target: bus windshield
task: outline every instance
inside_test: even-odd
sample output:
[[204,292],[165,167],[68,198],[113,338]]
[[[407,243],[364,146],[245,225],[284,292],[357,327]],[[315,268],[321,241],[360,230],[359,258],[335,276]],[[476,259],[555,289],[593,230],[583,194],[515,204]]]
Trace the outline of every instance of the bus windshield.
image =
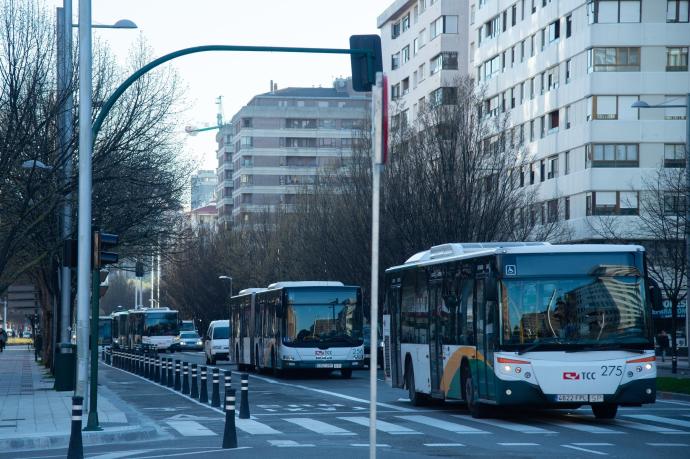
[[112,319],[99,319],[99,328],[98,345],[110,345],[112,342],[113,333],[112,335]]
[[358,326],[360,320],[355,304],[340,304],[333,303],[320,305],[288,305],[286,319],[287,328],[284,343],[289,345],[305,347],[315,347],[323,344],[349,346],[357,346],[362,344],[361,333],[361,326]]
[[600,275],[554,278],[505,279],[501,280],[502,334],[502,345],[508,348],[514,347],[518,349],[543,343],[546,348],[612,346],[631,347],[648,345],[652,336],[650,319],[646,308],[642,277],[621,271],[620,275]]
[[177,313],[173,312],[174,313],[148,313],[145,318],[144,333],[145,336],[176,336],[179,332]]

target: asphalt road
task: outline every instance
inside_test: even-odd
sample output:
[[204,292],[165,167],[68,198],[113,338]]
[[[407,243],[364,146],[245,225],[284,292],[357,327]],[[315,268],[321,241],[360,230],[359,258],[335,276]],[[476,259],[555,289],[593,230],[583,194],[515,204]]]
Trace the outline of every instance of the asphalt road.
[[[690,448],[690,402],[675,400],[658,401],[654,406],[620,409],[617,419],[609,421],[594,420],[590,409],[507,412],[499,419],[473,419],[461,403],[448,403],[418,408],[410,405],[404,392],[379,382],[378,456],[384,458],[441,457],[462,457],[575,458],[604,456],[625,458],[686,457]],[[250,420],[236,420],[239,449],[231,451],[233,457],[281,458],[290,455],[308,458],[361,458],[368,457],[369,380],[367,371],[358,371],[347,381],[335,373],[329,377],[317,375],[282,378],[250,373]],[[109,387],[119,398],[142,416],[142,420],[158,425],[163,436],[157,440],[86,448],[86,456],[99,459],[184,457],[227,458],[230,451],[221,449],[224,425],[223,412],[124,371],[101,365],[101,383]],[[25,458],[65,457],[65,450],[53,450],[22,452],[0,457]],[[172,357],[198,364],[204,364],[203,353],[176,353]],[[239,373],[233,373],[233,387],[239,390]],[[219,362],[220,369],[230,369],[230,364]]]

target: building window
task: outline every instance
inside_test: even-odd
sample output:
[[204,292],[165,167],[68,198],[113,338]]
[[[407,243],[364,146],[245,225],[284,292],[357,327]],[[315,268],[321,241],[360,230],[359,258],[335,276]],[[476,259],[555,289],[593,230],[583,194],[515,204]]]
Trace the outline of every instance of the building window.
[[558,131],[559,125],[559,110],[554,110],[547,115],[548,127],[547,125],[548,133],[550,134]]
[[567,16],[566,16],[565,20],[566,24],[566,38],[567,38],[571,37],[572,33],[572,14],[571,14]]
[[285,127],[289,129],[317,129],[317,119],[303,119],[287,118],[285,121]]
[[511,27],[512,27],[516,26],[517,22],[517,3],[515,4],[513,4],[511,8]]
[[532,14],[536,13],[537,9],[536,4],[536,0],[531,0],[531,14]]
[[420,82],[424,80],[426,76],[425,73],[425,64],[421,64],[418,69],[419,73],[419,80]]
[[404,79],[403,79],[401,83],[401,88],[402,94],[403,96],[408,94],[409,92],[409,77]]
[[535,136],[534,127],[535,120],[530,120],[530,142],[531,142],[535,140]]
[[547,178],[550,179],[557,178],[558,176],[558,157],[559,156],[555,155],[548,158],[548,169]]
[[559,39],[560,37],[560,20],[557,20],[549,24],[548,28],[549,32],[549,43],[553,42]]
[[392,39],[396,39],[400,34],[400,22],[397,22],[391,25],[391,37]]
[[391,98],[392,100],[396,100],[400,98],[400,84],[396,84],[391,86]]
[[588,167],[604,167],[608,168],[615,167],[639,167],[639,148],[638,144],[591,144],[586,146],[586,156]]
[[549,69],[545,72],[545,79],[546,89],[549,91],[553,89],[557,89],[559,85],[559,68],[560,67],[556,66]]
[[685,148],[685,144],[664,144],[664,167],[669,168],[684,168],[686,159]]
[[517,87],[512,87],[510,90],[510,108],[513,109],[516,107],[516,97]]
[[568,151],[566,151],[564,157],[564,161],[565,165],[564,170],[564,175],[568,175],[570,172],[570,152]]
[[640,47],[612,47],[610,48],[593,48],[588,50],[588,66],[589,72],[621,72],[640,71]]
[[667,47],[667,56],[666,71],[688,71],[688,47]]
[[569,105],[564,107],[565,128],[566,129],[570,129],[571,125],[571,106]]
[[401,21],[401,32],[404,32],[410,28],[410,15],[409,13],[403,17]]
[[530,38],[530,57],[532,57],[535,55],[536,49],[536,34],[533,34]]
[[682,22],[689,22],[689,0],[667,0],[667,14],[666,18],[667,22],[673,23]]
[[572,63],[571,59],[567,59],[565,63],[565,82],[566,84],[570,82],[571,77]]
[[484,33],[485,38],[490,39],[494,38],[499,35],[500,19],[500,15],[497,15],[485,23],[483,27]]
[[545,48],[546,42],[546,30],[545,28],[540,30],[540,39],[541,49],[542,53]]
[[590,23],[639,23],[641,16],[641,0],[594,0],[589,3],[588,14]]
[[[500,71],[500,57],[497,55],[492,58],[486,61],[483,65],[484,70],[483,75],[484,79],[488,79],[492,78],[492,76]],[[456,61],[457,63],[457,58]]]
[[442,105],[452,105],[456,103],[457,99],[457,88],[453,87],[442,87],[432,91],[429,95],[429,103],[431,107],[436,107]]
[[393,54],[391,58],[391,66],[392,70],[398,69],[400,66],[400,52]]
[[529,171],[530,177],[530,185],[534,185],[535,183],[535,164],[533,163],[529,165],[530,169],[530,173]]
[[433,21],[430,25],[430,39],[432,39],[439,35],[443,33],[450,34],[458,34],[458,16],[442,16]]
[[520,42],[520,61],[521,63],[524,62],[525,54],[525,46],[526,40],[524,40]]
[[442,52],[430,60],[430,74],[434,74],[441,70],[458,70],[458,56],[457,52]]
[[686,194],[667,192],[663,194],[664,215],[675,216],[684,216],[686,211]]
[[540,138],[544,138],[546,134],[547,122],[547,117],[548,116],[544,115],[540,117]]
[[547,201],[547,219],[548,223],[554,223],[558,221],[558,201],[559,200],[555,199],[553,200]]
[[503,11],[502,20],[502,31],[506,33],[508,21],[507,13],[507,10],[505,10]]
[[665,120],[686,120],[686,97],[681,95],[676,96],[674,95],[666,95],[664,104],[671,105],[684,105],[681,107],[669,107],[664,109],[665,112],[664,117]]
[[638,120],[638,110],[632,107],[633,103],[640,99],[638,96],[607,96],[597,95],[587,99],[588,104],[587,119],[602,120]]
[[570,197],[565,197],[564,200],[564,218],[565,220],[569,220],[570,218]]
[[417,55],[419,50],[419,39],[418,37],[413,40],[413,55]]
[[409,45],[404,47],[403,47],[401,51],[401,64],[404,64],[409,61],[410,57],[409,49]]

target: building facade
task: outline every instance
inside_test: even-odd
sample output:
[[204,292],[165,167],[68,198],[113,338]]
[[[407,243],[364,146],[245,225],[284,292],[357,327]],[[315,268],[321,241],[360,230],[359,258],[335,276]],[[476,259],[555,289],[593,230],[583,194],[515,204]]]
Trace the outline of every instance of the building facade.
[[591,223],[591,216],[613,216],[621,227],[635,228],[646,179],[663,167],[685,167],[685,108],[634,109],[630,106],[640,99],[650,104],[683,104],[690,89],[688,69],[688,50],[690,35],[687,0],[470,0],[470,60],[478,86],[486,94],[481,116],[489,117],[508,114],[513,130],[511,134],[525,145],[527,166],[520,174],[520,186],[536,186],[543,205],[542,220],[566,220],[574,241],[597,239],[598,235]]
[[415,120],[419,112],[424,110],[427,104],[435,105],[450,97],[448,93],[454,93],[454,88],[459,77],[469,73],[468,47],[469,21],[467,0],[397,0],[386,9],[377,19],[377,25],[381,32],[383,67],[384,73],[388,75],[389,91],[388,90],[393,125],[398,122],[410,123]]
[[217,181],[216,173],[212,170],[198,170],[191,178],[191,209],[194,209],[205,206],[215,201],[215,196]]
[[[226,218],[226,205],[230,206],[233,224],[252,224],[257,215],[280,207],[289,210],[295,202],[296,194],[306,186],[312,185],[317,177],[325,170],[346,166],[359,136],[358,132],[365,127],[370,108],[370,94],[353,92],[350,79],[337,79],[332,88],[294,88],[278,89],[256,96],[232,118],[231,126],[220,132],[219,155],[232,155],[232,167],[224,171],[231,171],[232,186],[224,188],[222,219]],[[232,197],[232,202],[227,204],[228,192]]]
[[232,158],[233,150],[233,126],[230,124],[222,124],[216,135],[217,148],[216,155],[218,165],[216,170],[217,182],[216,194],[217,222],[219,226],[224,227],[231,225],[233,212],[233,162]]

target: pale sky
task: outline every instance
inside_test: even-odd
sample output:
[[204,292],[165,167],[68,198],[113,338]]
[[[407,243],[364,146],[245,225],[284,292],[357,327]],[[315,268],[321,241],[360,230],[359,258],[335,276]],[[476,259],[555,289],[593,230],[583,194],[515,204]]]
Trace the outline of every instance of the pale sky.
[[[153,48],[156,57],[190,46],[218,44],[348,48],[350,34],[377,34],[376,19],[393,0],[92,0],[92,19],[95,24],[111,24],[120,19],[130,19],[138,25],[139,30],[94,30],[95,34],[110,44],[122,63],[127,59],[127,52],[138,34],[142,34]],[[200,133],[195,137],[183,135],[185,123],[201,127],[215,124],[217,111],[216,98],[223,95],[223,114],[227,120],[256,94],[267,92],[272,79],[281,89],[290,86],[331,86],[334,77],[350,75],[349,55],[326,55],[218,52],[186,56],[167,64],[175,67],[187,88],[186,96],[190,103],[179,132],[185,141],[185,150],[203,168],[215,169],[215,131]],[[73,11],[76,24],[79,0],[73,0]],[[56,6],[62,6],[64,0],[47,0]]]

